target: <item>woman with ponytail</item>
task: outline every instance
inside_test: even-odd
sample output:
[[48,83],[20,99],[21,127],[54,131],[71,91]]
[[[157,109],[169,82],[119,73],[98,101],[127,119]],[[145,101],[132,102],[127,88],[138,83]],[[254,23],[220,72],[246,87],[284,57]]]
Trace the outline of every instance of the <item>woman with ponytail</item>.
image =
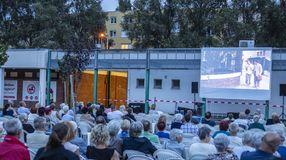
[[52,160],[50,159],[59,160],[79,160],[79,157],[75,154],[72,152],[65,149],[63,145],[65,142],[66,137],[68,133],[68,127],[66,124],[62,123],[59,123],[54,126],[48,142],[46,146],[47,147],[40,148],[37,153],[34,159],[37,160]]

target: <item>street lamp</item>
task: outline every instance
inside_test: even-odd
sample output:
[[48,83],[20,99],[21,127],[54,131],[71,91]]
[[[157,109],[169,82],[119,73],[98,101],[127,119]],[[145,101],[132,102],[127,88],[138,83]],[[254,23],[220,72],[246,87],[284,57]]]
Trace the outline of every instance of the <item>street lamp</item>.
[[107,40],[106,44],[107,42],[106,47],[105,49],[109,49],[108,38],[108,35],[104,33],[100,33],[100,37],[102,42],[103,38],[106,38]]

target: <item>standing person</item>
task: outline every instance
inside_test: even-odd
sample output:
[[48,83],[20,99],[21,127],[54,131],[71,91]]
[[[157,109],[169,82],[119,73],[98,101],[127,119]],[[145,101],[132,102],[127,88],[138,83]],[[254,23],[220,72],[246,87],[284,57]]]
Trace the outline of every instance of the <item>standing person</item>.
[[262,71],[263,73],[262,65],[256,61],[254,63],[254,87],[257,88],[259,87],[259,84],[262,79]]
[[251,83],[251,77],[252,79],[251,75],[253,74],[253,66],[249,60],[247,60],[245,67],[246,75],[245,82],[248,87]]
[[55,159],[60,160],[64,159],[67,160],[79,160],[79,158],[77,155],[70,151],[65,149],[63,145],[65,143],[65,139],[68,133],[68,127],[66,124],[62,123],[57,123],[53,128],[53,130],[49,138],[49,140],[46,146],[38,150],[38,151],[34,159],[37,160],[53,160],[51,159],[57,160]]
[[17,119],[13,119],[6,121],[3,126],[7,133],[2,143],[0,143],[0,159],[3,160],[30,160],[30,157],[29,152],[26,145],[22,143],[19,139],[22,132],[22,126],[21,122]]

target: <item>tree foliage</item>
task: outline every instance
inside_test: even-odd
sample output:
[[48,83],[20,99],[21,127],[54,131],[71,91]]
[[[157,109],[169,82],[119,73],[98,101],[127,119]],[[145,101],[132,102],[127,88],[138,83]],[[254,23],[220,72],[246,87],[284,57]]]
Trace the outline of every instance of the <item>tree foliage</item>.
[[124,12],[132,10],[131,9],[131,1],[129,0],[118,0],[118,4],[119,4],[118,8],[115,10],[117,10],[124,13]]
[[127,32],[129,37],[133,42],[135,48],[162,47],[202,47],[206,46],[221,47],[238,46],[238,41],[248,39],[255,40],[257,46],[286,47],[286,31],[286,22],[285,18],[286,13],[284,0],[280,1],[268,0],[261,0],[257,1],[249,0],[165,0],[135,0],[131,11],[125,14],[125,20],[122,25]]
[[4,45],[0,45],[0,67],[5,64],[5,63],[8,59],[8,55],[6,53],[7,47]]

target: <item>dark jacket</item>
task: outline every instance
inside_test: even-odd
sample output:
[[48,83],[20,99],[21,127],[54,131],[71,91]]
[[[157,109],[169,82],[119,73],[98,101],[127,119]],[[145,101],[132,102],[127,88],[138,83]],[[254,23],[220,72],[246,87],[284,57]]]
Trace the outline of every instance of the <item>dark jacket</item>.
[[134,150],[142,152],[146,154],[150,154],[153,155],[153,153],[157,150],[155,146],[153,146],[151,142],[145,137],[125,137],[127,138],[123,139],[123,151],[128,150]]
[[39,149],[34,159],[35,160],[79,160],[79,157],[77,155],[70,151],[65,149],[64,146],[61,146],[56,148],[50,149],[45,151],[45,147]]

